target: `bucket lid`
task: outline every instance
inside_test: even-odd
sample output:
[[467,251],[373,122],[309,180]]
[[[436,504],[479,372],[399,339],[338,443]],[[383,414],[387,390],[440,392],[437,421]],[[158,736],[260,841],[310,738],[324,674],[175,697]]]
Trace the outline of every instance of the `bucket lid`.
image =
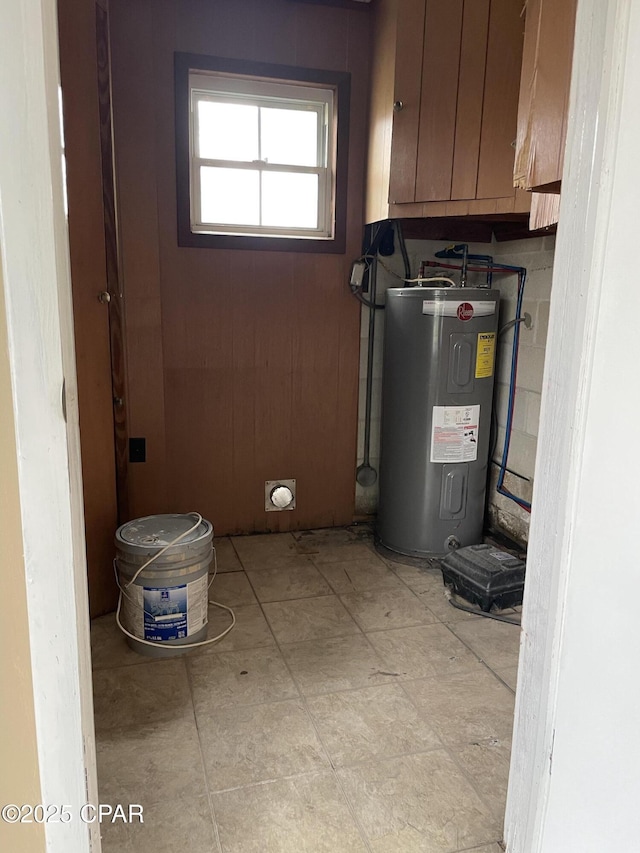
[[[165,514],[144,517],[130,521],[119,528],[116,533],[116,544],[133,553],[139,553],[142,549],[146,554],[156,549],[162,549],[193,526],[196,520],[196,514]],[[191,531],[176,543],[176,549],[183,549],[185,545],[197,543],[201,545],[212,538],[213,532],[213,525],[204,518],[197,527]]]

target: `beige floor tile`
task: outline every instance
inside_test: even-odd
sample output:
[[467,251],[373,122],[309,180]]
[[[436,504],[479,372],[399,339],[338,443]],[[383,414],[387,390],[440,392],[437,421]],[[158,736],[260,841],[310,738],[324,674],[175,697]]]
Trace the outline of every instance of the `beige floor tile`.
[[303,553],[314,554],[318,552],[321,547],[338,546],[355,543],[360,540],[347,528],[326,528],[313,530],[296,532],[292,533],[299,549]]
[[215,836],[210,806],[206,796],[181,800],[174,799],[145,808],[143,813],[144,824],[102,823],[101,828],[103,853],[174,853],[185,850],[189,853],[216,853],[219,849]]
[[115,620],[115,614],[111,613],[91,621],[91,648],[92,664],[94,669],[100,669],[134,665],[146,662],[152,662],[154,658],[146,658],[131,649],[128,645],[124,635],[117,626]]
[[464,622],[475,623],[480,621],[483,617],[468,613],[455,607],[450,604],[444,593],[444,586],[440,583],[429,590],[421,591],[416,590],[416,593],[423,602],[440,621],[450,624]]
[[280,643],[290,643],[314,639],[330,638],[359,633],[359,629],[336,595],[268,603],[264,603],[264,611],[272,630]]
[[214,580],[209,591],[209,597],[214,600],[231,607],[242,605],[256,604],[257,600],[252,589],[248,579],[244,572],[235,572],[218,575]]
[[257,597],[260,602],[269,602],[312,597],[330,594],[332,590],[310,560],[302,558],[291,565],[284,567],[270,567],[258,571],[248,570],[248,575]]
[[521,631],[519,627],[487,618],[480,617],[469,622],[457,622],[451,625],[451,630],[483,660],[494,670],[517,666]]
[[365,853],[366,849],[353,818],[334,778],[328,772],[273,782],[213,795],[213,801],[223,853]]
[[189,719],[170,721],[152,724],[142,723],[136,729],[114,730],[97,737],[96,744],[100,802],[115,804],[139,803],[145,806],[164,800],[193,798],[206,793],[206,783],[195,720],[192,713]]
[[[233,610],[236,618],[236,624],[229,633],[220,641],[190,652],[190,656],[228,651],[275,646],[275,641],[264,616],[261,607],[257,604],[234,606]],[[220,633],[232,623],[231,615],[226,611],[209,604],[209,620],[208,637],[211,638]]]
[[217,565],[218,573],[222,573],[233,572],[242,570],[242,566],[231,541],[229,537],[214,538],[214,544],[216,551]]
[[420,598],[439,620],[447,622],[472,621],[482,618],[471,615],[457,609],[450,605],[444,593],[446,588],[443,583],[441,571],[437,569],[420,570],[411,566],[406,566],[389,562],[390,567],[404,583],[408,585]]
[[298,700],[217,710],[214,714],[198,715],[198,727],[210,791],[218,791],[293,775],[328,769],[329,763],[307,712]]
[[281,646],[284,656],[302,692],[308,695],[333,692],[394,681],[394,674],[388,671],[381,659],[371,647],[362,634],[322,640],[317,640]]
[[341,594],[355,593],[378,588],[393,588],[402,587],[401,581],[391,571],[373,552],[369,557],[343,562],[319,563],[317,567],[336,593]]
[[518,666],[513,666],[503,669],[495,670],[496,674],[514,691],[516,690]]
[[510,751],[507,745],[494,739],[476,742],[454,751],[455,758],[473,782],[481,797],[488,806],[496,819],[502,820],[504,816],[509,772]]
[[249,568],[256,570],[278,564],[284,559],[300,556],[296,541],[290,533],[267,534],[232,537],[231,541],[245,570]]
[[433,623],[437,621],[432,613],[421,603],[410,589],[399,587],[372,590],[341,596],[341,600],[361,628],[368,632]]
[[375,853],[449,853],[496,840],[500,837],[500,825],[447,753],[443,749],[420,754],[374,762],[338,772]]
[[387,560],[386,562],[389,568],[408,586],[415,591],[420,592],[427,590],[432,589],[437,581],[442,585],[442,576],[439,571],[431,570],[425,571],[410,565],[406,565]]
[[375,555],[372,549],[366,544],[356,539],[355,541],[350,541],[342,543],[337,543],[329,542],[325,544],[319,544],[316,551],[313,552],[312,556],[315,563],[319,565],[321,564],[335,562],[345,562],[363,559],[368,559]]
[[404,683],[403,687],[416,704],[426,715],[431,725],[446,745],[461,745],[494,738],[508,746],[511,740],[514,708],[514,694],[482,665],[478,664],[477,668],[470,672],[425,679]]
[[94,671],[94,707],[96,731],[98,735],[108,732],[118,731],[139,730],[141,726],[190,718],[193,712],[192,702],[183,659],[179,658],[112,669]]
[[313,697],[308,698],[308,708],[315,722],[323,742],[336,766],[342,766],[377,758],[439,747],[441,743],[425,719],[417,710],[399,685],[385,684],[380,686]]
[[264,702],[296,698],[298,693],[280,653],[277,648],[259,648],[253,649],[202,655],[188,658],[188,664],[196,713],[200,715],[218,707],[255,704]]
[[385,668],[397,673],[401,679],[412,679],[455,672],[467,671],[479,666],[476,657],[443,624],[436,624],[404,628],[368,634],[369,639],[385,662]]

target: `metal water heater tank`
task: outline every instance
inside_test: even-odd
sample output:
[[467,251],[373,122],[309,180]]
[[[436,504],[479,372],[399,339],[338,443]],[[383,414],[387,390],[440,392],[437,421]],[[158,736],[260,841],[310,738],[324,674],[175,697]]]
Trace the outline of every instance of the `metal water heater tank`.
[[377,531],[379,544],[401,554],[420,557],[441,555],[452,549],[482,542],[498,322],[499,291],[486,288],[437,287],[389,288],[386,297],[382,400],[380,485]]

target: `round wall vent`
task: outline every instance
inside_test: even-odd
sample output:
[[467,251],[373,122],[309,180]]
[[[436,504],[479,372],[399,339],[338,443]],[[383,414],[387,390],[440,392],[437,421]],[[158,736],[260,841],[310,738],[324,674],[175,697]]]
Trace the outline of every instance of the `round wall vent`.
[[294,510],[296,503],[296,479],[285,479],[283,480],[271,480],[265,482],[265,511],[273,511]]

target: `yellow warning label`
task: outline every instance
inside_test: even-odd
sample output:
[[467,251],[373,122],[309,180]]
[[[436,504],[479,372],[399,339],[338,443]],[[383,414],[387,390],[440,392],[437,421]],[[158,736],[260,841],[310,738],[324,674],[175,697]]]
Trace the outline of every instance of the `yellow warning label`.
[[495,332],[478,334],[475,378],[487,378],[493,376],[495,352]]

